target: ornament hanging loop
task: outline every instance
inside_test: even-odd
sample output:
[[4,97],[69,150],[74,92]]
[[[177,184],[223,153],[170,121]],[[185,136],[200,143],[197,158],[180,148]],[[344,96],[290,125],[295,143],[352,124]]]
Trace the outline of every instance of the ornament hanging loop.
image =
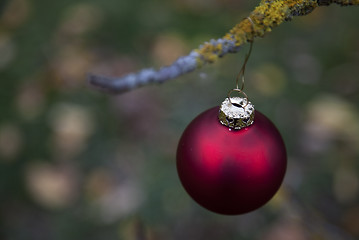
[[[248,99],[247,94],[243,91],[245,84],[245,68],[251,54],[253,45],[254,23],[250,17],[247,17],[248,21],[250,21],[252,28],[252,39],[247,41],[250,42],[250,47],[240,71],[236,78],[236,87],[228,92],[227,97],[222,103],[219,111],[218,118],[221,124],[230,128],[231,129],[239,130],[247,127],[253,124],[254,120],[255,110],[253,105]],[[245,97],[231,97],[232,92],[236,92],[243,95]],[[239,86],[240,80],[241,78],[241,86]]]
[[[246,66],[252,51],[253,45],[253,41],[250,41],[250,48],[247,54],[246,55],[245,60],[241,68],[241,69],[236,78],[236,89],[241,89],[239,90],[243,91],[245,84],[245,72]],[[241,78],[241,85],[239,88],[239,82]]]
[[[235,88],[237,89],[233,89],[228,92],[227,97],[229,102],[234,106],[244,108],[248,105],[249,102],[247,94],[241,89]],[[244,97],[244,102],[241,103],[243,104],[240,104],[232,102],[231,98],[231,94],[234,92],[237,92],[243,95]]]
[[[246,66],[252,51],[254,39],[254,24],[253,20],[249,17],[245,18],[248,19],[251,24],[252,32],[252,39],[248,40],[249,43],[250,41],[250,47],[248,52],[245,57],[245,59],[240,71],[237,76],[236,79],[236,89],[239,89],[243,91],[245,84],[245,76],[244,78],[245,70]],[[242,81],[241,80],[241,87],[239,87],[239,83],[240,77]]]

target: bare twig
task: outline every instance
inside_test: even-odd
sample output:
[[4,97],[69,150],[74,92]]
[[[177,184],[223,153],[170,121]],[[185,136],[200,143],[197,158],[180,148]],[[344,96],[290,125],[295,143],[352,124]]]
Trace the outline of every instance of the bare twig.
[[249,17],[243,20],[235,26],[223,37],[216,40],[213,39],[199,46],[199,48],[191,51],[187,56],[183,56],[177,59],[173,64],[163,67],[158,70],[152,68],[144,69],[136,73],[132,73],[119,78],[113,78],[91,74],[87,77],[90,84],[99,88],[115,93],[120,93],[134,89],[138,87],[152,83],[161,83],[175,78],[192,71],[208,63],[213,63],[218,59],[229,53],[234,53],[238,52],[241,46],[250,41],[258,37],[263,37],[265,33],[269,32],[275,27],[286,21],[290,20],[296,16],[306,15],[312,12],[316,7],[335,3],[342,6],[359,5],[359,0],[261,0],[260,4],[250,13]]

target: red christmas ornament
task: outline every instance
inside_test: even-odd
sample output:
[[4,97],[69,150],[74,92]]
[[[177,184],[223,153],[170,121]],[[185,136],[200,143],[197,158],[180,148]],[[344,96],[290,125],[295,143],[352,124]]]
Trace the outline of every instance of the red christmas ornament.
[[[211,211],[222,214],[233,215],[246,213],[255,210],[269,201],[279,189],[285,175],[287,159],[285,145],[279,132],[272,122],[260,112],[254,110],[253,106],[247,99],[239,98],[228,98],[222,104],[221,108],[215,107],[204,112],[194,119],[185,130],[179,142],[177,153],[177,169],[179,177],[186,191],[197,203]],[[241,112],[239,117],[232,112],[233,108]]]

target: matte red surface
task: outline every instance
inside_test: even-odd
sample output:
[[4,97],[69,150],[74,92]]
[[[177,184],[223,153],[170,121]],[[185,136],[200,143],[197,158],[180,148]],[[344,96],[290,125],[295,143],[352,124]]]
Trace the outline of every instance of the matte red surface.
[[222,214],[233,215],[245,213],[257,209],[269,201],[278,190],[283,180],[285,174],[287,161],[285,145],[279,132],[270,120],[258,111],[255,112],[254,124],[244,129],[238,130],[231,130],[218,121],[218,116],[219,107],[214,107],[204,112],[192,121],[185,130],[180,140],[177,151],[177,169],[181,182],[188,193],[197,203],[211,211]]

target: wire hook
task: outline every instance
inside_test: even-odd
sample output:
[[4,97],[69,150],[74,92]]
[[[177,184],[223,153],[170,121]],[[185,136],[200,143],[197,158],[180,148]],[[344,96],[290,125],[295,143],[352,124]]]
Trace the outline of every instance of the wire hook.
[[[252,35],[252,39],[247,41],[251,42],[250,43],[250,47],[248,52],[246,55],[245,60],[241,68],[241,69],[236,78],[236,89],[239,89],[243,91],[245,84],[245,80],[244,76],[246,65],[248,61],[251,54],[254,40],[253,34]],[[252,33],[255,33],[254,32],[254,24],[253,20],[249,17],[245,18],[248,19],[251,24],[252,29]],[[241,76],[242,83],[240,89],[239,86],[239,80]]]
[[[246,65],[248,61],[252,51],[254,38],[253,35],[251,40],[247,40],[250,42],[250,47],[247,54],[246,53],[245,59],[240,71],[237,76],[236,79],[236,88],[229,91],[228,96],[229,101],[231,104],[237,106],[231,102],[230,96],[233,91],[235,91],[244,95],[246,100],[246,105],[239,107],[243,107],[243,108],[247,106],[249,101],[247,96],[244,92],[243,90],[245,85],[245,71]],[[254,24],[251,18],[249,17],[247,17],[247,18],[251,24],[252,29],[252,33],[254,33]],[[239,81],[241,78],[241,85],[239,88]]]

